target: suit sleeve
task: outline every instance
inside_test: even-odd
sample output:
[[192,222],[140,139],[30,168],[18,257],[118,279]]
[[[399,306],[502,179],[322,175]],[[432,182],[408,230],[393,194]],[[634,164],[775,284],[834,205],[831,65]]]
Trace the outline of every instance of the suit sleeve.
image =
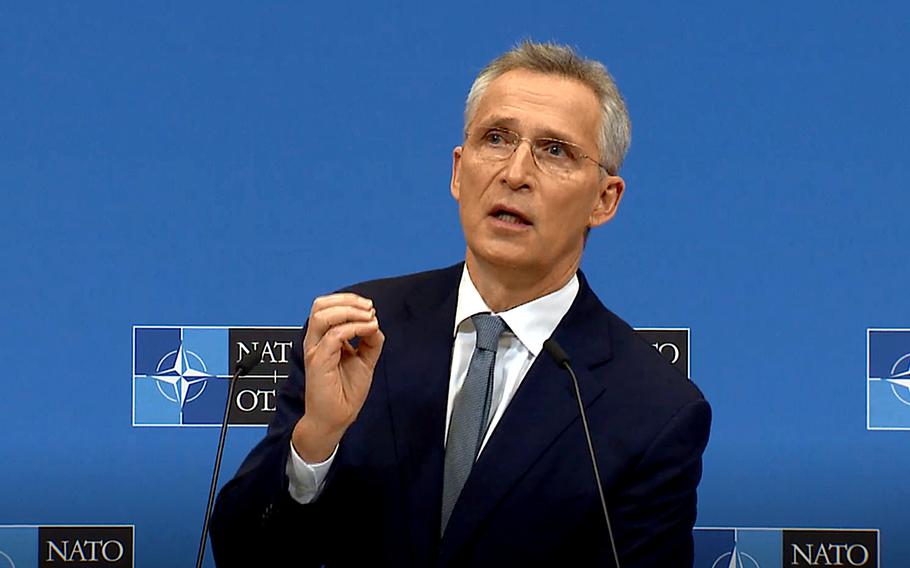
[[[627,482],[607,504],[623,568],[642,568],[658,566],[691,567],[694,561],[694,548],[692,532],[695,523],[697,499],[696,490],[702,471],[702,456],[708,440],[711,418],[711,408],[705,400],[701,399],[689,403],[678,411],[661,430],[627,478]],[[604,551],[604,565],[612,565],[612,552]]]
[[302,336],[291,353],[289,378],[279,391],[276,412],[265,437],[244,460],[234,478],[225,485],[220,492],[213,512],[210,531],[213,554],[218,568],[261,565],[278,566],[292,565],[302,567],[322,565],[325,552],[319,545],[325,540],[319,534],[325,524],[317,521],[325,514],[320,500],[304,505],[293,500],[289,493],[289,481],[286,472],[290,451],[291,434],[295,425],[304,412],[305,375],[302,363]]

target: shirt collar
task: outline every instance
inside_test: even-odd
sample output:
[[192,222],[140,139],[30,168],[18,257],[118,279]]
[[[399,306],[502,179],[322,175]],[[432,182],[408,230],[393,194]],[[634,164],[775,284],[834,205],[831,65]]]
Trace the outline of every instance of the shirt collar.
[[[538,356],[544,343],[551,335],[572,304],[579,290],[578,274],[573,274],[572,278],[560,289],[524,304],[496,314],[505,321],[509,329],[534,356]],[[481,297],[474,284],[465,264],[459,286],[453,335],[456,335],[462,324],[472,316],[479,313],[493,313]]]

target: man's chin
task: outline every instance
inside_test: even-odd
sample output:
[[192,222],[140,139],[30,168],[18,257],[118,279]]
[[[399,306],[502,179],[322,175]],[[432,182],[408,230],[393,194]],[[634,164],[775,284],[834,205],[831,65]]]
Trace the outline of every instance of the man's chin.
[[531,274],[540,270],[539,261],[535,261],[540,257],[523,247],[507,246],[500,245],[483,247],[478,250],[472,250],[469,246],[467,258],[470,267],[473,261],[477,264],[482,264],[484,268],[514,272],[526,272]]

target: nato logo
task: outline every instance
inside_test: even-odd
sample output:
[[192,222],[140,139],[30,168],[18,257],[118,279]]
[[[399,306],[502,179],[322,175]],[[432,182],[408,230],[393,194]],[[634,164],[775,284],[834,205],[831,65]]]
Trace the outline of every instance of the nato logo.
[[867,332],[867,430],[910,430],[910,329],[892,329],[870,328]]
[[636,328],[636,332],[656,349],[667,361],[688,378],[691,374],[690,363],[690,328]]
[[10,525],[0,527],[0,568],[42,568],[50,566],[70,566],[74,568],[88,566],[103,568],[130,568],[134,566],[134,529],[133,525],[109,526],[44,526]]
[[820,566],[847,566],[873,568],[878,566],[878,530],[823,529],[732,528],[696,528],[694,532],[695,548],[695,568],[774,568]]
[[241,379],[237,384],[229,412],[229,425],[267,425],[275,410],[277,389],[288,377],[291,352],[300,332],[300,328],[286,327],[257,328],[253,327],[153,326],[133,326],[133,426],[220,426],[225,408],[231,370],[243,356],[253,350],[262,350],[261,362],[253,373]]

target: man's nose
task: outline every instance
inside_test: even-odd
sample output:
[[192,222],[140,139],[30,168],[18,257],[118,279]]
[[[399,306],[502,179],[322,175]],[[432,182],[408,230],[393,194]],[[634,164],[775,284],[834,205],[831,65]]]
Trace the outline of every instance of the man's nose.
[[530,181],[537,167],[530,142],[526,144],[527,140],[521,140],[515,150],[508,160],[505,168],[503,171],[503,181],[512,189],[520,189],[530,187]]

